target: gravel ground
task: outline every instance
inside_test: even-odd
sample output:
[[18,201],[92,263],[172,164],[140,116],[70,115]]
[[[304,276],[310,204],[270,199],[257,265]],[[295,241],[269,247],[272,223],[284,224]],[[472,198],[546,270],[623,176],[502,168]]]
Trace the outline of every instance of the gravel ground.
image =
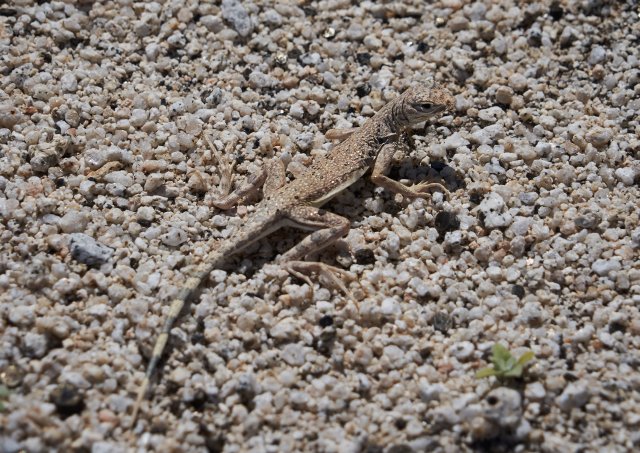
[[[0,363],[3,409],[0,413],[0,451],[121,452],[125,451],[289,452],[630,451],[640,447],[640,227],[638,217],[640,170],[638,1],[518,1],[353,2],[342,0],[281,2],[199,1],[13,1],[0,6]],[[353,222],[349,236],[318,258],[351,271],[354,301],[316,285],[315,292],[271,263],[303,236],[294,230],[277,233],[212,275],[199,301],[190,306],[173,332],[172,347],[133,430],[128,428],[133,401],[169,301],[184,280],[183,266],[198,260],[251,214],[251,202],[223,213],[208,203],[221,182],[220,165],[200,134],[210,134],[218,153],[234,164],[237,184],[274,156],[283,160],[294,179],[314,155],[332,148],[323,135],[329,128],[358,126],[406,87],[431,78],[448,87],[456,98],[456,111],[416,130],[392,175],[407,182],[428,179],[445,183],[452,195],[411,202],[374,187],[365,177],[326,206]],[[536,357],[520,379],[477,378],[475,373],[489,363],[495,342],[507,347],[516,357],[530,349]]]

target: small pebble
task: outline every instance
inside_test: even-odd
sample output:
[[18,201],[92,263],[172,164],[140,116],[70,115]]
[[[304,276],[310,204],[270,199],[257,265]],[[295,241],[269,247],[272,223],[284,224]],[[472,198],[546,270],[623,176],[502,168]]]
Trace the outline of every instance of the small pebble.
[[180,229],[176,228],[170,228],[168,232],[160,236],[161,242],[166,245],[172,247],[176,247],[186,242],[188,239],[187,233]]
[[557,397],[556,401],[559,407],[564,411],[570,411],[575,408],[581,408],[588,402],[590,397],[589,386],[583,382],[580,381],[568,384],[560,396]]
[[91,266],[99,266],[109,261],[114,252],[112,248],[98,242],[93,238],[83,233],[73,233],[69,235],[69,247],[72,257],[79,262]]
[[68,211],[64,216],[59,219],[58,224],[61,230],[65,233],[73,233],[85,231],[89,222],[89,217],[85,212],[75,211]]
[[237,33],[242,37],[247,37],[252,33],[254,26],[252,21],[247,11],[241,2],[234,0],[222,0],[221,9],[222,17],[231,24]]

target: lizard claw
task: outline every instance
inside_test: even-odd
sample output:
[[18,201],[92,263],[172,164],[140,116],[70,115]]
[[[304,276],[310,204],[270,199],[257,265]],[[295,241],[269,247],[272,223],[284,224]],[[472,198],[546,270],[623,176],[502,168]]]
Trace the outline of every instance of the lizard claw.
[[429,182],[425,181],[414,185],[410,187],[411,192],[415,193],[417,196],[422,197],[428,193],[432,189],[436,188],[442,191],[445,195],[450,196],[450,192],[443,184],[439,183]]
[[349,277],[349,280],[352,280],[351,276],[347,271],[319,262],[293,261],[289,261],[282,264],[283,269],[292,275],[306,282],[313,289],[313,285],[308,275],[315,272],[323,284],[335,290],[340,290],[346,297],[353,298],[343,281],[337,275]]

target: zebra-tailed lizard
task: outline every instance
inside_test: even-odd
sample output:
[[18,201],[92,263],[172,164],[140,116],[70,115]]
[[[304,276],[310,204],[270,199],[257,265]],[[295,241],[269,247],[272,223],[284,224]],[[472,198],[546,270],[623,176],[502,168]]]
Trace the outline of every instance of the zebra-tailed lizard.
[[152,377],[164,352],[171,329],[185,304],[212,272],[220,266],[228,256],[239,252],[258,240],[284,226],[291,226],[314,231],[294,247],[279,257],[278,263],[291,274],[303,279],[312,286],[308,274],[316,273],[347,294],[346,286],[335,276],[341,271],[323,263],[302,261],[306,256],[331,244],[348,233],[350,223],[348,219],[321,209],[322,205],[363,176],[371,168],[371,180],[377,185],[410,198],[427,198],[432,187],[444,188],[440,184],[423,182],[410,187],[387,177],[402,131],[443,111],[453,109],[454,101],[448,90],[432,85],[421,85],[409,89],[386,105],[358,129],[328,131],[327,137],[337,139],[344,139],[325,156],[316,158],[308,169],[298,178],[285,184],[285,169],[281,160],[275,159],[265,168],[232,193],[212,203],[219,208],[228,209],[249,193],[257,191],[262,185],[264,198],[242,226],[207,255],[187,280],[177,296],[171,303],[167,317],[153,350],[133,411],[131,425],[133,426]]

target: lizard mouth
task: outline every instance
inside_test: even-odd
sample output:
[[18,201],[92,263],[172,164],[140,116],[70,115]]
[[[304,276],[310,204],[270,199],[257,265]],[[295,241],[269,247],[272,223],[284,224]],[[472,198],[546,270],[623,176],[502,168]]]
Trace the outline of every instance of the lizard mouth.
[[420,116],[424,118],[427,118],[442,112],[446,110],[446,106],[442,105],[437,105],[433,106],[428,109],[423,110],[420,112]]

